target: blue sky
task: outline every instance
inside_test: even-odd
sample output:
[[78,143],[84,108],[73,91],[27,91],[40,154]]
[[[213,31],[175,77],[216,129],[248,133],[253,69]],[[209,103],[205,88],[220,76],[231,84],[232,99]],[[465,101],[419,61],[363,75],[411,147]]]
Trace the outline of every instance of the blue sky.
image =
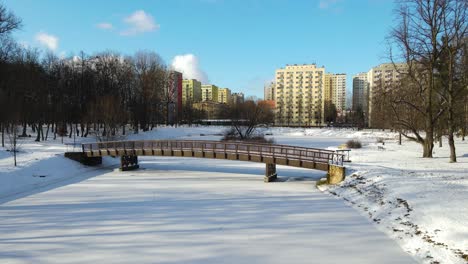
[[17,40],[29,45],[53,50],[58,54],[73,55],[82,50],[89,54],[106,50],[112,50],[131,55],[138,50],[151,50],[157,52],[169,66],[178,55],[177,66],[186,69],[191,75],[200,76],[213,84],[263,98],[263,83],[273,79],[275,70],[288,64],[316,63],[320,66],[325,65],[327,72],[348,73],[348,92],[352,88],[351,76],[386,61],[386,49],[385,38],[392,24],[394,3],[390,0],[202,0],[85,0],[74,1],[53,0],[3,0],[5,5],[23,19],[24,29],[15,33]]

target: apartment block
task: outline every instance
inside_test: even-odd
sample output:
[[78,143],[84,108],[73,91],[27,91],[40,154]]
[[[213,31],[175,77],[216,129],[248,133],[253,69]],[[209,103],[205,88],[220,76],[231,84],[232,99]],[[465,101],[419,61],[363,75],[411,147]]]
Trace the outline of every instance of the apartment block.
[[375,97],[380,96],[386,91],[384,90],[392,89],[392,86],[397,85],[400,81],[403,75],[407,70],[407,64],[403,63],[396,64],[390,63],[385,63],[371,69],[367,74],[367,79],[369,87],[369,99],[368,106],[369,126],[372,127],[372,123],[373,115],[372,110],[374,106],[373,103]]
[[232,100],[231,97],[231,90],[228,88],[220,88],[222,89],[218,89],[218,102],[224,104],[230,104]]
[[265,86],[264,89],[264,100],[271,101],[275,101],[275,86],[276,86],[274,82],[271,82],[271,83]]
[[218,100],[218,92],[219,88],[215,85],[207,84],[208,85],[203,85],[201,86],[202,96],[202,100],[203,102],[208,101],[217,102]]
[[201,82],[195,79],[184,79],[182,83],[182,103],[185,104],[188,102],[199,102],[203,99],[202,98]]
[[237,104],[243,103],[244,101],[244,94],[241,92],[237,93],[233,93],[231,96],[232,104],[236,105]]
[[368,73],[362,72],[364,73],[359,73],[353,76],[353,84],[352,107],[352,111],[362,111],[364,115],[364,120],[367,125],[369,121],[369,90]]
[[275,78],[276,84],[275,90],[276,108],[275,125],[300,126],[313,126],[324,125],[324,103],[323,99],[324,93],[325,71],[325,67],[318,67],[314,64],[306,64],[302,65],[288,65],[284,68],[276,70]]
[[364,112],[365,116],[368,116],[368,109],[369,93],[369,89],[368,74],[364,72],[365,73],[359,73],[354,76],[353,77],[353,86],[352,107],[352,111],[356,111],[360,110]]
[[324,95],[323,97],[325,102],[330,102],[335,105],[336,108],[339,113],[343,113],[346,109],[346,79],[347,75],[343,73],[337,74],[330,73],[326,73],[325,76]]
[[181,113],[183,100],[182,96],[183,90],[183,74],[179,72],[175,71],[170,71],[168,84],[165,93],[165,97],[167,101],[165,102],[167,105],[167,110],[166,108],[167,114],[168,122],[172,124],[177,122],[178,114]]

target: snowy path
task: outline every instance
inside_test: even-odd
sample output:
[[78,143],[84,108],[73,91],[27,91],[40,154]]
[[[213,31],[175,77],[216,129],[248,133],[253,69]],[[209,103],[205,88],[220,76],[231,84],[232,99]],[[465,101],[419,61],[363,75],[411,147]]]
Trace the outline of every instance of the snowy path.
[[231,161],[168,158],[145,158],[141,163],[143,170],[131,172],[103,171],[103,175],[0,205],[0,263],[7,263],[346,263],[415,263],[402,249],[384,234],[376,229],[374,225],[341,200],[318,191],[313,180],[323,176],[321,172],[279,166],[279,173],[287,181],[269,184],[262,183],[264,165]]

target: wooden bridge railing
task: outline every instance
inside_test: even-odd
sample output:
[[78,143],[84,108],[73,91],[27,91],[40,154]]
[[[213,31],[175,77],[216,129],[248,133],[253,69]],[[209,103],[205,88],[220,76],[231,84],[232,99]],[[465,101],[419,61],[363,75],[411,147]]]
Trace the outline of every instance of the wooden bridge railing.
[[206,152],[210,152],[232,154],[239,154],[258,155],[263,157],[284,158],[292,160],[310,161],[314,162],[334,165],[343,167],[344,155],[334,151],[314,148],[310,148],[282,145],[272,144],[233,142],[208,141],[186,140],[142,140],[140,141],[120,141],[110,142],[88,143],[82,144],[82,149],[84,153],[89,153],[93,156],[102,156],[105,151],[107,156],[110,151],[117,151],[120,153],[125,153],[137,150],[150,151],[155,150],[174,151],[178,150],[183,151]]

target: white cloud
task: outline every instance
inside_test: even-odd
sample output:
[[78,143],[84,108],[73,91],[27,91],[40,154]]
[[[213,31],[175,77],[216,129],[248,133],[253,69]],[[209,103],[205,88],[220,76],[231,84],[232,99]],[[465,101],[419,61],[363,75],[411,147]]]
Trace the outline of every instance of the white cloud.
[[171,64],[172,68],[175,70],[183,73],[183,79],[197,79],[203,83],[207,83],[209,82],[206,72],[202,71],[200,67],[198,58],[192,54],[186,54],[180,55],[174,57]]
[[44,32],[40,32],[36,34],[35,39],[42,45],[53,51],[55,51],[58,47],[59,38],[55,36],[54,35],[48,34]]
[[126,36],[139,34],[141,33],[150,32],[156,30],[160,28],[160,25],[156,23],[153,17],[142,10],[138,10],[129,16],[124,19],[124,22],[128,25],[128,29],[125,30],[121,32],[121,36],[122,35]]
[[320,0],[319,4],[319,8],[322,9],[327,9],[338,2],[340,0]]
[[113,25],[110,23],[100,23],[95,26],[98,28],[104,30],[111,30],[113,29]]

